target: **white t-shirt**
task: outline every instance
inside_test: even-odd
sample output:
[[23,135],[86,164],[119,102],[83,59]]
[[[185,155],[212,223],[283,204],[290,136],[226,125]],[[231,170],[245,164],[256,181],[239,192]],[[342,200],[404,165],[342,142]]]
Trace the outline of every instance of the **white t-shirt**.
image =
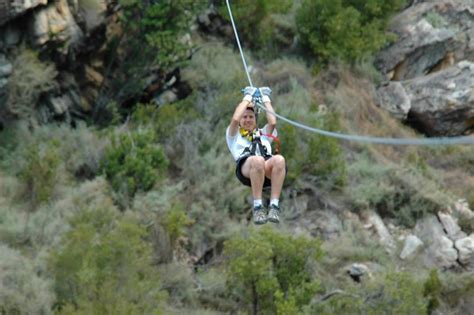
[[[232,138],[229,134],[229,126],[226,131],[226,139],[228,147],[234,159],[236,162],[245,149],[251,145],[251,142],[246,138],[241,136],[239,132]],[[261,134],[260,140],[261,138],[261,143],[265,146],[268,154],[272,154],[271,143],[274,140],[270,137],[264,136],[263,134],[267,134],[267,125],[265,125],[264,128],[260,129],[262,136]],[[277,132],[275,127],[271,136],[277,137]],[[257,145],[256,152],[257,155],[263,155],[263,153],[260,153]]]

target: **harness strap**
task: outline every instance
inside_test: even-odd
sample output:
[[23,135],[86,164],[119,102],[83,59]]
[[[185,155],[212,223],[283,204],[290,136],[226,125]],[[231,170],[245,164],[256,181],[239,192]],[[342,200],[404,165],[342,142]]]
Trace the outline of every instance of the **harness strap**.
[[250,146],[244,149],[242,156],[247,155],[253,156],[256,155],[256,149],[258,145],[258,148],[260,153],[264,158],[271,157],[271,155],[267,152],[267,148],[263,145],[260,139],[260,137],[254,137],[252,142]]
[[261,135],[267,136],[265,137],[272,138],[276,143],[275,150],[275,154],[279,154],[280,152],[280,142],[279,138],[270,134],[261,133],[263,134]]

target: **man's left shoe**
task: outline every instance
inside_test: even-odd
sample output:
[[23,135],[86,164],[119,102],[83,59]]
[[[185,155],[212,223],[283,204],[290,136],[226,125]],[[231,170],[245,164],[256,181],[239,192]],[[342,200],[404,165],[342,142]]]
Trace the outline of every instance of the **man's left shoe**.
[[279,223],[280,221],[279,217],[280,213],[280,209],[279,206],[278,206],[271,204],[269,208],[268,216],[267,217],[268,221],[269,221],[273,223]]

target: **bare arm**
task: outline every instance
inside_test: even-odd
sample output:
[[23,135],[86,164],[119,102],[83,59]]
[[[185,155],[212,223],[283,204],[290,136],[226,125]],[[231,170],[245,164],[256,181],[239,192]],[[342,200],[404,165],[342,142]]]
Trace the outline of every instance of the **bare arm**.
[[235,110],[230,123],[229,128],[229,134],[232,138],[233,137],[238,133],[240,120],[244,113],[247,107],[252,107],[251,103],[247,100],[242,100],[238,105]]
[[266,109],[267,127],[267,132],[271,135],[275,129],[277,120],[276,121],[276,116],[271,113],[274,113],[274,110],[272,106],[271,101],[265,101],[264,104]]

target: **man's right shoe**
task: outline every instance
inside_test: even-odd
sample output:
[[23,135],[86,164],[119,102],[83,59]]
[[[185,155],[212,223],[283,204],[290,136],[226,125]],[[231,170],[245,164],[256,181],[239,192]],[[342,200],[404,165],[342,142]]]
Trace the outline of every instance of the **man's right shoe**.
[[280,209],[278,206],[271,204],[269,208],[268,217],[268,221],[272,222],[273,223],[279,223],[280,221],[279,217],[280,213]]
[[253,212],[253,216],[254,224],[259,225],[265,224],[267,221],[267,217],[266,212],[263,206],[255,206]]

